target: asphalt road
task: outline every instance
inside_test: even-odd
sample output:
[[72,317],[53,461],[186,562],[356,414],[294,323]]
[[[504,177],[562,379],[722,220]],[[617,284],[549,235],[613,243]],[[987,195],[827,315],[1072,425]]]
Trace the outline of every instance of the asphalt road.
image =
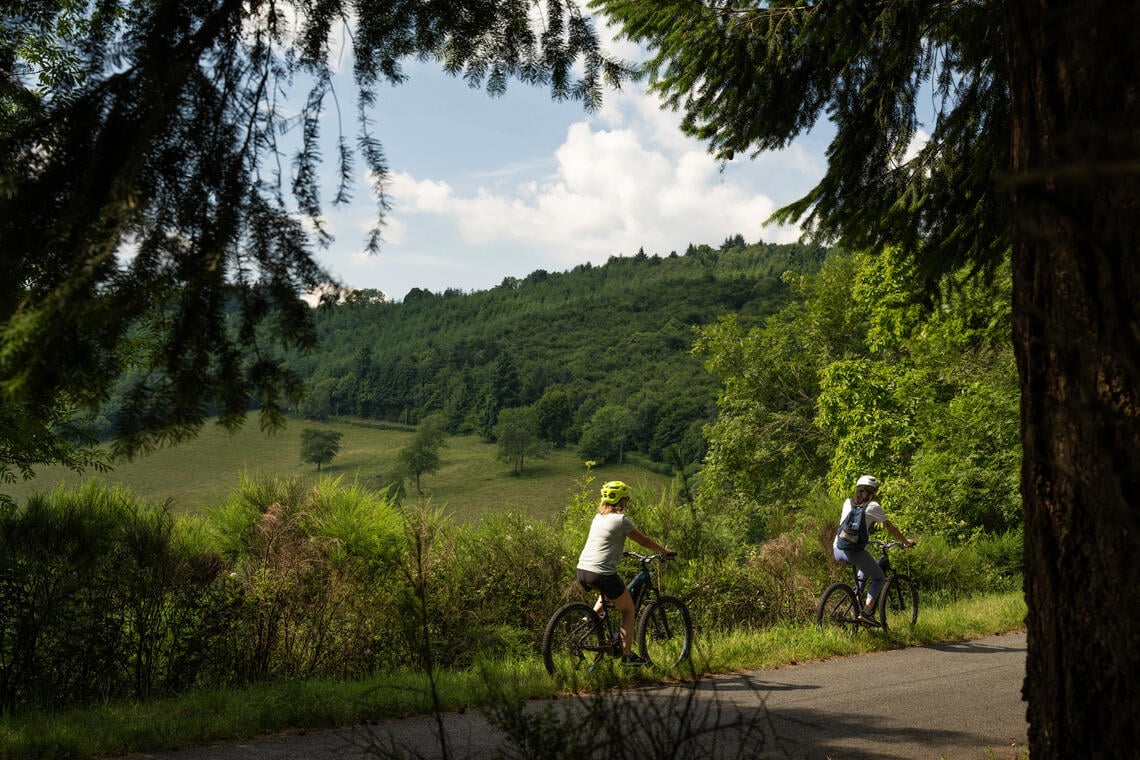
[[[536,760],[551,758],[763,758],[993,760],[1020,757],[1028,736],[1021,693],[1027,637],[1022,633],[850,657],[706,679],[694,686],[641,689],[597,700],[576,698],[532,702],[524,709],[551,722],[521,743],[510,742],[479,713],[446,714],[442,720],[446,749],[440,740],[440,723],[431,717],[381,722],[348,730],[282,736],[160,754],[129,756],[134,760],[318,760],[369,758],[514,758]],[[590,727],[584,731],[569,730],[575,720]],[[586,737],[583,746],[572,745],[574,737]]]

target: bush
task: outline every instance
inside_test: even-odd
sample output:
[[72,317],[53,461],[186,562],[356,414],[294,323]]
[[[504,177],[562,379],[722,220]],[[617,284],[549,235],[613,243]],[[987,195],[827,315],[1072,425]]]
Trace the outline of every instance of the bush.
[[167,508],[140,505],[127,491],[103,487],[92,480],[81,488],[31,496],[22,507],[0,515],[0,702],[5,710],[62,708],[71,704],[124,697],[142,698],[183,688],[196,680],[218,628],[215,613],[226,604],[219,582],[222,568],[219,556],[182,542]]
[[338,480],[323,480],[314,485],[299,479],[247,479],[226,501],[210,512],[218,542],[231,566],[240,607],[222,660],[231,680],[244,683],[267,678],[302,676],[360,676],[373,670],[378,658],[377,611],[379,582],[396,566],[402,541],[400,515],[389,501],[355,486],[345,489]]

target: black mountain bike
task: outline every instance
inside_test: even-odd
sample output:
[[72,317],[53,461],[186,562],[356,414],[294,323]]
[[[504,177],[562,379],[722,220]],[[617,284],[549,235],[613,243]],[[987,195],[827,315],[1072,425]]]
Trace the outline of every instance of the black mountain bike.
[[[549,674],[565,678],[594,670],[607,654],[621,658],[622,652],[620,630],[621,614],[605,599],[599,613],[586,602],[571,602],[560,607],[550,619],[545,629],[541,647],[544,664]],[[650,570],[653,563],[667,561],[663,554],[643,555],[627,551],[623,555],[635,559],[640,563],[640,570],[627,585],[634,601],[637,624],[635,641],[641,656],[657,667],[672,668],[687,658],[691,653],[693,630],[690,614],[684,603],[678,598],[662,593]]]
[[876,545],[880,550],[879,564],[887,577],[876,602],[876,623],[867,623],[859,617],[867,579],[859,579],[858,569],[852,566],[855,582],[854,587],[844,582],[834,583],[825,590],[818,603],[815,619],[818,627],[833,625],[853,633],[861,626],[887,629],[891,627],[913,626],[917,620],[918,610],[918,598],[915,584],[909,576],[895,572],[890,565],[889,550],[896,548],[905,548],[901,541],[887,542],[872,540],[867,546]]

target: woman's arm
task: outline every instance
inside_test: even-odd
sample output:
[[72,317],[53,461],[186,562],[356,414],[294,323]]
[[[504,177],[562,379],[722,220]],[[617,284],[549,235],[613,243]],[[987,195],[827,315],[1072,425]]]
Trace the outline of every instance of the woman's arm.
[[914,546],[914,541],[907,539],[901,531],[889,520],[884,520],[883,525],[891,535],[901,542],[908,548]]
[[669,557],[675,556],[677,553],[662,546],[639,530],[635,529],[629,533],[627,537],[633,540],[637,543],[654,552],[663,554]]

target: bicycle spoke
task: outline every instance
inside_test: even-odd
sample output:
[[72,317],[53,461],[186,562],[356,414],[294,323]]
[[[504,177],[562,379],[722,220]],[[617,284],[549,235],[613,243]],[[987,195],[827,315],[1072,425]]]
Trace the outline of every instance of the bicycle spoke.
[[859,607],[854,593],[851,588],[841,583],[836,583],[827,589],[821,598],[817,607],[816,618],[817,625],[823,628],[830,627],[836,627],[848,633],[855,631],[861,624],[858,619]]
[[679,599],[669,596],[661,596],[647,605],[638,626],[638,645],[643,657],[659,667],[669,668],[674,667],[690,655],[692,643],[692,623],[688,610]]
[[549,622],[543,636],[542,649],[544,664],[551,675],[568,679],[579,673],[590,670],[604,655],[604,635],[602,623],[590,607],[584,604],[571,603],[558,610]]

